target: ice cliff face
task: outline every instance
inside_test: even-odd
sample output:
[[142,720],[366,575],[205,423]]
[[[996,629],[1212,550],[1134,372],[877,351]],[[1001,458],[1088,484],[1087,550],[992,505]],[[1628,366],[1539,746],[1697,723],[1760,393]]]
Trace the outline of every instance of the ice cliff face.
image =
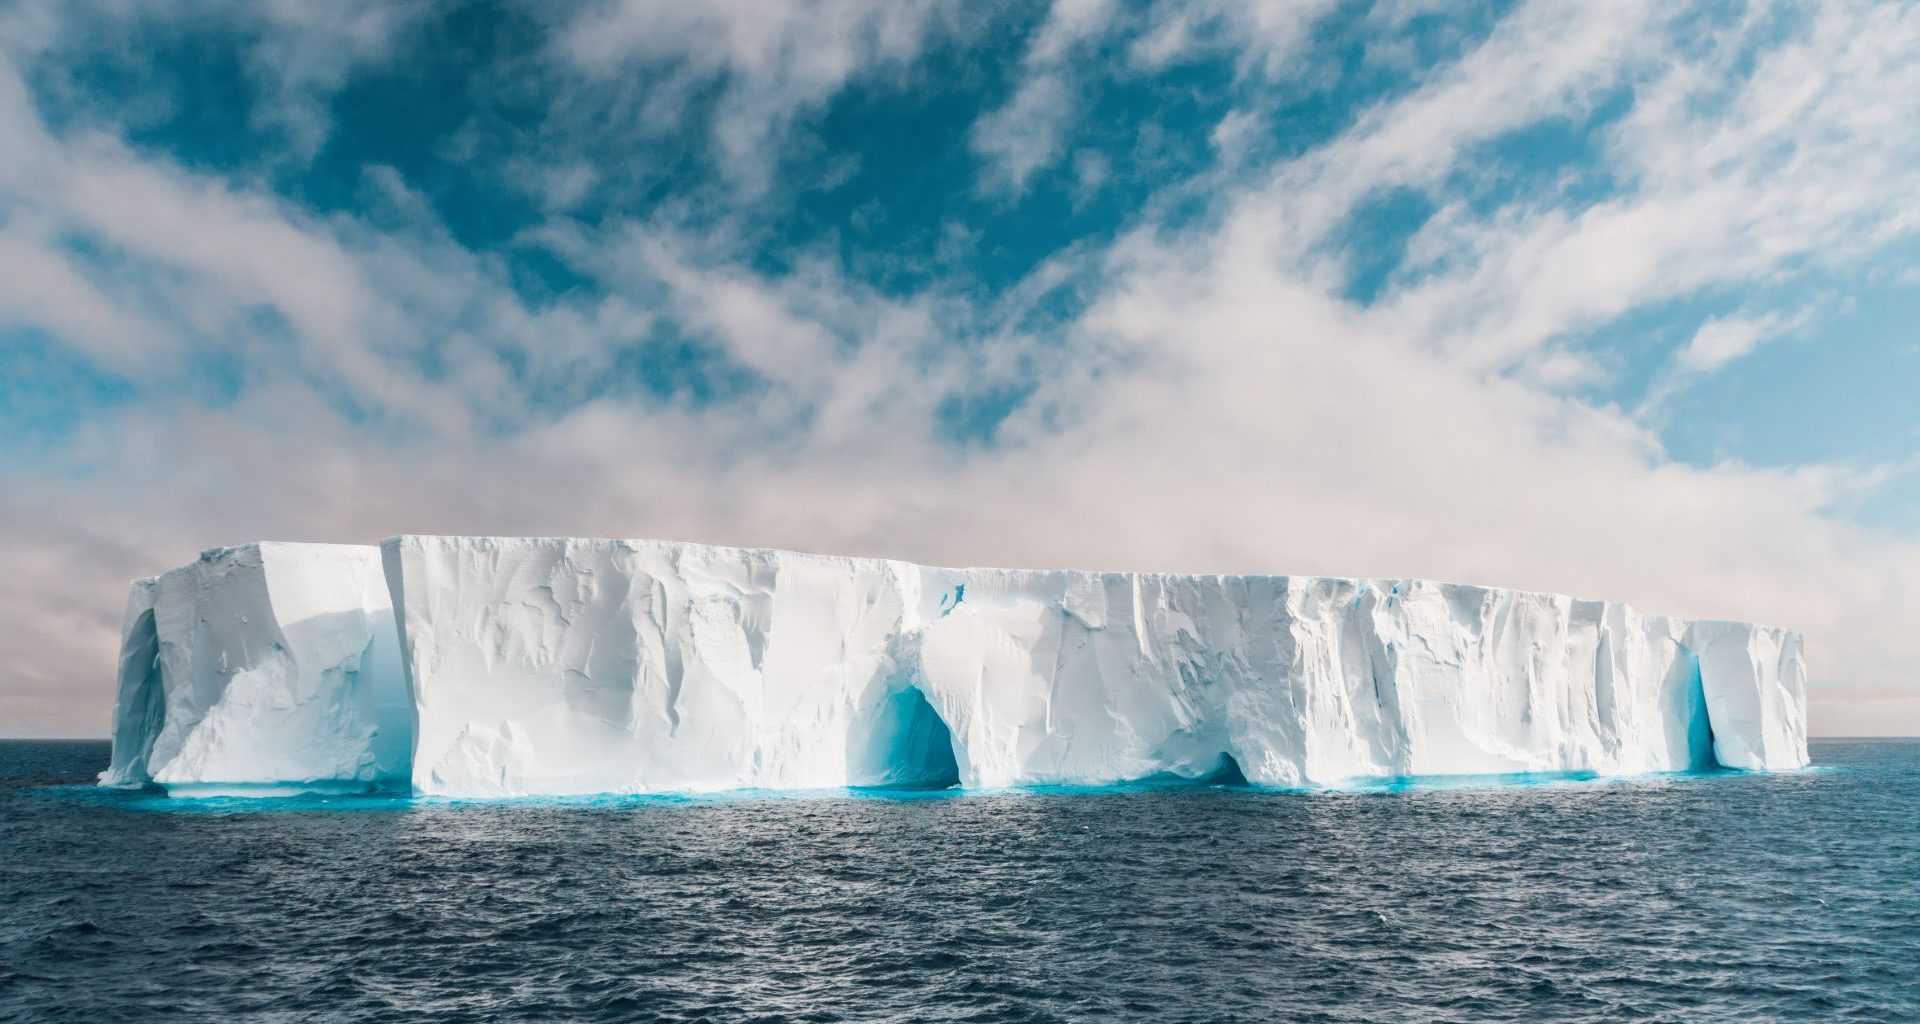
[[[973,787],[1239,775],[1267,786],[1335,786],[1385,778],[1549,772],[1634,773],[1713,766],[1774,770],[1805,765],[1804,671],[1797,634],[1773,628],[1640,616],[1621,604],[1422,581],[936,569],[899,562],[644,541],[408,537],[389,540],[378,551],[400,636],[406,709],[363,736],[336,714],[307,714],[317,732],[307,747],[334,753],[329,778],[383,776],[393,725],[403,729],[416,793],[474,796],[958,784]],[[125,649],[112,781],[220,782],[161,742],[176,718],[144,710],[183,684],[156,668],[151,646],[197,652],[233,642],[158,619],[145,634],[139,625],[151,580],[136,584]],[[287,769],[250,761],[298,726],[290,713],[249,722],[244,703],[210,748],[266,777]],[[246,588],[207,571],[214,560],[160,578],[216,608]],[[325,588],[332,604],[364,591],[365,561],[340,558],[357,568]]]
[[367,788],[386,780],[406,781],[412,747],[412,708],[395,636],[395,622],[377,549],[357,546],[264,543],[205,552],[199,562],[132,584],[123,632],[111,765],[101,778],[110,785],[155,782],[179,792],[269,792],[278,789]]

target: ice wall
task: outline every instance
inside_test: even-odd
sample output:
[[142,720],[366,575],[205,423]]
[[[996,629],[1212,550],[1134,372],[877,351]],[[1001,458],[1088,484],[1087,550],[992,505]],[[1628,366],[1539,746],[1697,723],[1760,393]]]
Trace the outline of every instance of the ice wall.
[[175,792],[204,794],[323,789],[363,789],[391,779],[405,786],[412,746],[412,706],[395,639],[395,621],[377,549],[363,546],[265,543],[207,551],[193,564],[132,584],[123,632],[111,762],[101,781],[115,785],[159,784]]
[[1231,764],[1255,784],[1333,786],[1381,778],[1550,772],[1636,773],[1713,765],[1767,770],[1805,765],[1804,674],[1797,635],[1780,629],[1640,616],[1621,604],[1422,581],[937,569],[897,562],[645,541],[400,537],[383,545],[418,715],[412,780],[417,791],[457,796],[881,785],[951,773],[965,787],[1104,783],[1164,775],[1203,777]]
[[1407,777],[1573,772],[1609,775],[1708,767],[1783,769],[1806,764],[1804,670],[1797,634],[1767,627],[1642,616],[1621,604],[1426,581],[931,568],[901,562],[645,541],[404,536],[374,548],[271,544],[210,553],[198,564],[134,585],[126,628],[110,782],[155,781],[173,787],[399,779],[420,794],[479,796],[892,786],[1098,784],[1162,776],[1237,776],[1272,786],[1336,786]]

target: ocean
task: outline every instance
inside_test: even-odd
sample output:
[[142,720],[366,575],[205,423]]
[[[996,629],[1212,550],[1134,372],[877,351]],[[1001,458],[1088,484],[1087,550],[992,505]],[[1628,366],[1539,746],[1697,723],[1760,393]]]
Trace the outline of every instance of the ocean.
[[0,742],[0,1021],[1370,1021],[1920,1021],[1920,740],[1822,740],[1805,773],[1386,787],[1354,793],[1291,793],[1192,785],[973,793],[759,795],[455,803],[365,797],[187,801],[101,790],[88,784],[108,760],[106,743]]

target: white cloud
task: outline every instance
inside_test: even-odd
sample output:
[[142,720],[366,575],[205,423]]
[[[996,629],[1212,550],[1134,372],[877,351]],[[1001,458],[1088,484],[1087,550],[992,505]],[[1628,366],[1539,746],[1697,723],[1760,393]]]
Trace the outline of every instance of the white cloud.
[[771,4],[742,0],[690,4],[655,0],[613,0],[584,8],[565,25],[559,37],[559,52],[576,66],[594,76],[620,76],[639,66],[662,71],[669,77],[656,85],[647,112],[665,126],[684,126],[687,98],[696,87],[718,81],[722,90],[710,132],[721,163],[747,193],[756,195],[770,184],[778,150],[799,117],[820,107],[851,82],[906,68],[934,38],[956,28],[963,18],[952,0],[810,0]]
[[[64,72],[63,62],[87,54],[103,55],[129,73],[152,69],[156,51],[167,41],[189,33],[216,33],[234,38],[240,69],[257,90],[249,113],[255,126],[285,144],[272,158],[300,163],[311,160],[333,131],[330,102],[354,72],[388,61],[407,32],[432,13],[428,5],[397,5],[374,0],[336,0],[313,4],[298,0],[179,0],[163,4],[124,4],[94,0],[18,0],[0,14],[0,50],[17,60],[34,55],[53,58],[49,66]],[[141,101],[149,112],[179,113],[176,98],[166,94],[169,83],[159,78],[145,84]],[[65,82],[60,85],[85,105],[85,89]]]
[[1277,81],[1298,73],[1298,62],[1306,50],[1310,32],[1318,20],[1337,6],[1336,0],[1298,0],[1286,3],[1252,2],[1245,0],[1191,0],[1155,5],[1149,23],[1129,47],[1130,56],[1138,66],[1155,70],[1224,50],[1235,54],[1242,73]]
[[237,3],[221,6],[227,16],[241,21],[254,20],[255,41],[247,52],[247,64],[254,79],[269,86],[255,105],[255,121],[285,130],[298,159],[307,160],[319,151],[333,129],[328,103],[356,69],[389,60],[403,34],[429,11],[424,5],[397,5],[377,0],[330,0],[324,4],[303,0],[272,0],[263,4]]
[[[1016,87],[1007,102],[977,119],[970,134],[971,147],[984,161],[984,190],[1016,197],[1025,192],[1033,175],[1057,164],[1069,150],[1085,100],[1090,68],[1107,74],[1158,73],[1183,62],[1221,53],[1231,54],[1243,76],[1278,81],[1298,75],[1311,28],[1336,5],[1332,0],[1304,0],[1294,3],[1247,3],[1236,0],[1193,0],[1153,5],[1140,18],[1112,0],[1055,0],[1024,54]],[[1098,47],[1131,35],[1124,63],[1093,59]],[[1231,158],[1234,130],[1223,125],[1224,134],[1215,133],[1215,145]]]
[[[828,254],[804,255],[779,275],[753,269],[752,240],[652,224],[552,225],[537,235],[611,292],[534,309],[516,299],[496,258],[463,250],[430,222],[382,231],[349,217],[323,218],[100,139],[48,132],[12,78],[0,74],[0,202],[33,215],[0,225],[0,239],[53,285],[0,292],[11,316],[36,317],[102,361],[123,329],[205,344],[256,345],[231,325],[249,309],[273,308],[292,325],[303,357],[291,365],[259,359],[241,396],[215,409],[160,396],[90,417],[59,467],[3,461],[0,613],[14,625],[0,689],[0,720],[94,735],[104,729],[118,610],[126,579],[189,559],[201,547],[256,537],[363,541],[402,531],[666,536],[962,563],[1435,576],[1627,599],[1654,611],[1779,621],[1809,634],[1817,728],[1920,727],[1910,674],[1920,643],[1905,624],[1920,614],[1920,545],[1848,524],[1832,511],[1883,478],[1876,468],[1681,466],[1633,415],[1567,394],[1594,366],[1564,340],[1623,311],[1718,284],[1778,280],[1803,259],[1858,263],[1910,226],[1913,72],[1897,59],[1917,16],[1897,6],[1823,6],[1790,38],[1725,40],[1762,49],[1749,74],[1714,44],[1672,53],[1671,24],[1639,7],[1550,5],[1522,8],[1461,62],[1362,116],[1340,140],[1215,199],[1213,218],[1179,229],[1147,219],[1107,249],[1073,248],[994,300],[935,288],[903,297],[862,285]],[[819,6],[826,29],[740,8],[610,8],[580,60],[683,59],[729,74],[742,99],[793,82],[795,98],[742,133],[772,132],[875,62],[908,61],[920,37],[867,7]],[[1445,191],[1480,142],[1543,119],[1578,116],[1625,79],[1637,104],[1604,140],[1621,192],[1583,207],[1534,197],[1487,212]],[[1444,209],[1414,242],[1424,275],[1398,280],[1381,307],[1360,310],[1338,296],[1346,268],[1323,244],[1366,196],[1397,186],[1428,190]],[[760,386],[742,399],[705,404],[596,392],[621,352],[665,320],[755,374]],[[1037,389],[989,448],[945,444],[936,415],[943,396],[1011,383]],[[78,231],[178,292],[112,288],[50,241]],[[1084,289],[1087,312],[1029,337],[1022,330],[1056,289]],[[1707,345],[1720,360],[1759,336]],[[824,32],[839,54],[800,54]],[[667,19],[669,43],[648,35],[648,16]],[[342,387],[377,413],[345,412]],[[536,388],[574,399],[541,405]]]
[[1055,0],[1024,55],[1022,75],[1010,99],[998,109],[981,115],[970,133],[972,149],[987,162],[990,174],[988,188],[1016,196],[1024,191],[1032,175],[1056,162],[1064,153],[1080,99],[1075,66],[1085,47],[1098,41],[1113,28],[1118,6],[1113,0]]
[[[1920,13],[1907,5],[1833,4],[1811,10],[1804,31],[1766,47],[1775,25],[1757,21],[1697,43],[1688,56],[1664,58],[1652,70],[1634,73],[1636,104],[1608,134],[1612,171],[1624,184],[1618,195],[1579,209],[1516,210],[1495,218],[1437,216],[1413,245],[1417,256],[1430,258],[1436,273],[1401,291],[1383,312],[1481,366],[1506,367],[1549,340],[1605,323],[1629,309],[1730,282],[1762,280],[1804,261],[1830,265],[1850,264],[1920,226],[1920,136],[1888,126],[1920,122],[1920,68],[1905,56],[1920,46]],[[1645,58],[1582,44],[1593,70],[1642,68]],[[1660,53],[1636,38],[1615,37],[1615,45]],[[1590,95],[1609,80],[1600,76],[1577,91]],[[1457,141],[1433,139],[1431,149],[1457,150]],[[1534,116],[1552,115],[1556,107],[1535,105]],[[1568,90],[1549,80],[1549,91],[1565,97]],[[1353,177],[1369,183],[1363,160]]]
[[73,264],[71,257],[14,223],[0,237],[0,326],[32,326],[51,332],[101,364],[137,372],[167,348],[166,339],[156,338],[138,318],[124,311]]
[[1792,325],[1791,321],[1775,314],[1758,317],[1715,317],[1704,323],[1678,355],[1676,362],[1679,369],[1691,374],[1709,374],[1717,371],[1734,361],[1749,355],[1764,341],[1779,334]]
[[1024,191],[1033,174],[1055,162],[1064,151],[1068,124],[1078,100],[1064,76],[1058,74],[1044,73],[1025,79],[1007,104],[977,121],[971,135],[973,149],[990,163],[993,187],[1016,196]]
[[1701,380],[1750,355],[1763,343],[1799,329],[1813,317],[1815,308],[1808,306],[1793,314],[1771,313],[1757,316],[1740,314],[1708,318],[1673,356],[1663,375],[1654,383],[1635,411],[1635,417],[1643,423],[1660,423],[1663,419],[1669,402]]

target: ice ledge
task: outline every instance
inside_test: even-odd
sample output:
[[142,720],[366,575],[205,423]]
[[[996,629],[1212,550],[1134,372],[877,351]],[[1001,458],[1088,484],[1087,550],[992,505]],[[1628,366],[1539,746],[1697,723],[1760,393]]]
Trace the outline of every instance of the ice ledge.
[[1717,766],[1766,771],[1806,765],[1804,664],[1798,634],[1777,628],[1640,615],[1623,604],[1430,581],[935,568],[903,562],[651,541],[400,536],[375,547],[269,544],[211,551],[195,564],[133,585],[123,639],[113,765],[102,781],[203,791],[272,786],[410,785],[416,793],[455,796],[561,795],[892,786],[1100,785],[1157,777],[1204,779],[1228,770],[1262,786],[1362,786],[1381,778],[1578,774],[1613,776]]

